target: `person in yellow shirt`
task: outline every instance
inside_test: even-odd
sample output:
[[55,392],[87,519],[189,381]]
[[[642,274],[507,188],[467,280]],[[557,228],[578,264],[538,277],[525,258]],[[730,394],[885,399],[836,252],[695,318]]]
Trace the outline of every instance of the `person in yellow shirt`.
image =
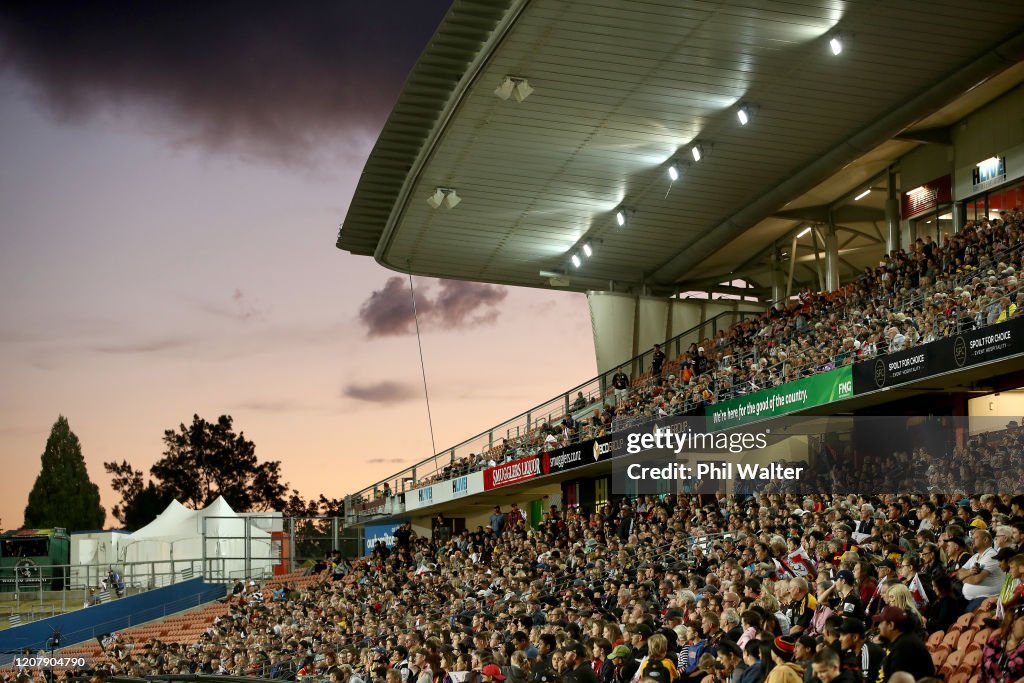
[[1015,315],[1017,310],[1016,304],[1011,302],[1010,298],[1006,296],[1000,297],[1000,312],[996,320],[996,324],[1004,322]]
[[659,681],[659,683],[670,683],[679,679],[679,674],[674,662],[667,657],[668,643],[667,639],[662,633],[656,633],[647,640],[648,655],[642,662],[634,679],[639,681],[646,677],[658,678],[650,675],[653,671],[664,668],[668,673],[668,681]]

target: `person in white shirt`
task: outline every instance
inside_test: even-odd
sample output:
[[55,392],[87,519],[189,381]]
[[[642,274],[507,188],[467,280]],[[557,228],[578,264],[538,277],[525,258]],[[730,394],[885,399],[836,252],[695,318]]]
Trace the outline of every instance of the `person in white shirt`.
[[986,529],[974,528],[971,533],[975,553],[955,575],[963,582],[963,595],[968,602],[965,611],[973,611],[987,598],[997,595],[1004,580],[1004,574],[1001,570],[996,559],[996,551],[992,544],[992,537]]

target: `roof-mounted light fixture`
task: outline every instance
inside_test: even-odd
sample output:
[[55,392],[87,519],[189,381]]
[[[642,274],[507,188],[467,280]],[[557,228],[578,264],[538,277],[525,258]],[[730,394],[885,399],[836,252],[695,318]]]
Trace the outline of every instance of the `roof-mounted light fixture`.
[[854,197],[854,201],[858,201],[863,198],[869,195],[871,191],[871,190],[870,186],[862,192]]
[[581,260],[578,253],[574,253],[571,257],[572,264],[575,268],[579,268],[581,265]]
[[629,214],[632,214],[629,210],[622,206],[615,210],[615,217],[618,227],[624,227],[628,220]]
[[807,235],[811,232],[812,228],[811,226],[807,226],[806,228],[797,235],[797,239],[801,239]]
[[503,100],[507,100],[514,94],[516,101],[521,102],[531,95],[535,91],[528,83],[527,79],[521,77],[511,76],[506,76],[500,85],[494,91],[495,95]]
[[737,110],[737,117],[739,122],[742,127],[748,124],[752,117],[752,113],[750,105],[741,105]]
[[449,209],[455,208],[461,201],[455,189],[442,187],[437,187],[433,193],[426,200],[429,206],[435,209],[439,208],[442,204]]
[[843,43],[841,38],[841,34],[837,31],[830,36],[829,45],[831,51],[834,56],[837,56],[841,54],[843,50]]
[[680,173],[679,165],[676,161],[672,161],[669,166],[667,171],[671,181],[674,182],[679,179]]
[[582,245],[582,249],[585,256],[589,258],[593,255],[593,250],[590,243],[587,242]]
[[691,155],[695,163],[696,162],[700,162],[704,156],[704,152],[703,145],[698,143],[694,143],[690,149]]

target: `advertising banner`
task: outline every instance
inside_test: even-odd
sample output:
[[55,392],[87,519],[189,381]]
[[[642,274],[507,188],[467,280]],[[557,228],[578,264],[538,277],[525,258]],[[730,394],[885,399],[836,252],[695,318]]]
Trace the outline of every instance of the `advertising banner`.
[[787,383],[781,386],[705,407],[709,432],[743,425],[759,420],[791,413],[835,401],[852,397],[854,393],[851,365]]
[[364,527],[364,534],[363,555],[369,555],[373,550],[377,542],[383,542],[387,548],[393,548],[395,544],[394,532],[405,522],[399,522],[375,525],[368,525]]
[[544,475],[559,473],[611,458],[615,450],[623,448],[623,436],[608,435],[544,453],[539,456],[541,461],[540,473]]
[[540,475],[540,459],[535,456],[530,456],[484,470],[484,489],[489,490],[530,480]]
[[472,495],[483,492],[483,471],[479,471],[413,490],[406,493],[405,498],[406,503],[405,508],[406,512],[447,502],[454,499]]
[[855,393],[859,394],[905,383],[989,361],[1002,359],[1024,352],[1024,319],[1018,318],[1003,323],[968,332],[857,364],[853,370],[853,384]]

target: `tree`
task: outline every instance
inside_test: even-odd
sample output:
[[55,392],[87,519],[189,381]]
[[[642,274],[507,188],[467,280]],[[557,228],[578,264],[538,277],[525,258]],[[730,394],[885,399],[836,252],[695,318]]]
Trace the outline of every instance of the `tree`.
[[53,425],[41,458],[41,470],[30,493],[24,515],[24,526],[32,528],[64,527],[70,531],[103,528],[107,513],[100,503],[99,487],[90,480],[78,438],[70,429],[68,421],[62,414]]
[[204,507],[222,495],[231,507],[239,512],[281,510],[286,504],[287,484],[281,481],[280,461],[258,462],[253,442],[246,439],[243,433],[234,433],[232,417],[223,414],[213,424],[194,414],[191,425],[180,424],[178,430],[165,430],[163,439],[165,446],[163,457],[150,468],[151,481],[145,482],[142,471],[133,468],[127,461],[105,463],[104,467],[113,477],[112,486],[122,497],[122,503],[113,509],[115,516],[129,529],[139,528],[149,522],[174,499],[197,509]]
[[161,491],[152,481],[144,482],[142,471],[134,469],[126,460],[120,463],[110,462],[104,463],[105,470],[113,476],[112,487],[116,493],[120,494],[122,501],[121,505],[115,505],[111,512],[124,528],[133,531],[143,527],[151,521],[166,508],[174,498],[169,492]]

